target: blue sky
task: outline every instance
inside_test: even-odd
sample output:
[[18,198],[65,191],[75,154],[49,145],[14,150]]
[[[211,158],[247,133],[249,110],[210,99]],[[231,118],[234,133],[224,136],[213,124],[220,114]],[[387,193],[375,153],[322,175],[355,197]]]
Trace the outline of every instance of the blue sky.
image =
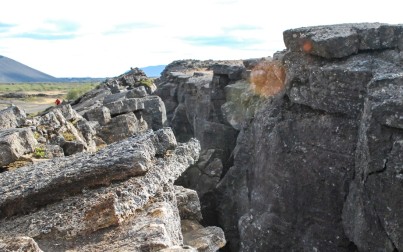
[[282,30],[315,25],[357,22],[382,22],[394,24],[403,23],[401,12],[403,5],[400,1],[385,0],[380,2],[342,0],[329,2],[319,1],[305,1],[221,0],[206,0],[202,1],[184,0],[116,0],[112,1],[100,0],[15,0],[2,3],[2,13],[0,17],[0,55],[14,59],[46,73],[58,77],[110,77],[118,75],[133,67],[167,64],[177,59],[241,59],[271,56],[275,51],[284,49],[282,38]]

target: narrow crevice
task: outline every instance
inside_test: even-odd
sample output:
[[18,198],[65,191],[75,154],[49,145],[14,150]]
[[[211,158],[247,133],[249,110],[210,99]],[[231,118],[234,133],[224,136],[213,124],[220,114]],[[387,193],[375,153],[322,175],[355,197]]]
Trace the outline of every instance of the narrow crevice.
[[137,115],[136,114],[140,113],[144,110],[142,108],[141,110],[137,110],[126,112],[119,113],[111,115],[111,118],[119,117],[118,116],[127,114],[134,113],[134,116],[135,114],[137,119]]
[[386,159],[382,168],[382,169],[371,172],[368,173],[367,177],[372,175],[379,174],[380,174],[386,171],[387,165],[388,160]]

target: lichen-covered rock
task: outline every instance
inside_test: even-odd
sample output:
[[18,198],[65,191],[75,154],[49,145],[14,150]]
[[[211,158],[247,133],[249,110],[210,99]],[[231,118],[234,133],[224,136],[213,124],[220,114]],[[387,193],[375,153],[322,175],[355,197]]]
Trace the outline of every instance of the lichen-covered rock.
[[10,129],[0,130],[0,167],[7,165],[19,159],[22,155],[33,152],[37,142],[30,128],[16,128],[14,129]]
[[21,126],[25,124],[26,116],[25,112],[23,110],[16,106],[12,105],[12,106],[0,111],[0,130],[5,129],[16,128]]
[[235,129],[240,131],[244,125],[243,124],[250,121],[253,117],[255,112],[258,108],[260,98],[258,94],[256,94],[253,88],[252,83],[242,80],[232,84],[225,86],[226,102],[222,105],[221,109],[224,117],[228,123]]

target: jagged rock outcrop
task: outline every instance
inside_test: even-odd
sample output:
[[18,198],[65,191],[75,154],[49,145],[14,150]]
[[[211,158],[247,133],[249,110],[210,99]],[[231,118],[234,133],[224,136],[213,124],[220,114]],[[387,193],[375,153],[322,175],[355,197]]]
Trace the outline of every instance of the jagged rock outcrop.
[[[200,210],[197,206],[198,198],[190,195],[196,195],[184,189],[174,189],[173,184],[174,180],[190,165],[195,163],[198,158],[200,145],[194,138],[187,143],[178,143],[169,127],[156,131],[150,131],[107,146],[94,154],[82,153],[69,157],[54,159],[3,173],[0,179],[0,194],[2,195],[0,205],[0,246],[7,248],[14,245],[16,239],[26,239],[28,244],[21,243],[19,249],[26,246],[45,251],[104,251],[109,250],[156,251],[173,246],[184,246],[180,220],[178,207],[185,208],[192,213],[185,216],[200,216]],[[222,235],[219,243],[213,234],[204,232],[204,238],[210,248],[218,249],[226,243]],[[178,205],[175,195],[186,195],[186,201]],[[213,251],[213,249],[207,249],[203,251]]]
[[[89,92],[70,104],[63,104],[49,109],[32,118],[27,119],[24,111],[14,105],[0,112],[0,139],[2,147],[0,151],[3,155],[0,159],[0,169],[8,169],[34,162],[31,158],[48,159],[55,157],[72,155],[82,152],[94,152],[108,144],[119,141],[138,133],[144,132],[148,129],[159,130],[167,125],[166,113],[164,104],[158,96],[148,94],[144,85],[150,81],[141,70],[132,69],[130,72],[101,84],[98,88]],[[117,87],[119,92],[113,90],[113,87]],[[114,82],[113,86],[108,82]]]
[[[331,26],[302,28],[284,31],[284,39],[288,50],[274,56],[284,64],[286,76],[284,89],[277,94],[261,102],[251,122],[241,130],[234,153],[234,163],[218,186],[219,221],[224,229],[232,251],[401,251],[403,216],[398,209],[402,202],[397,196],[403,188],[401,177],[401,141],[403,134],[401,126],[402,96],[402,56],[400,52],[402,40],[402,26],[379,24],[345,24]],[[228,212],[234,213],[228,218]]]
[[113,94],[119,93],[123,90],[129,90],[134,89],[140,87],[144,87],[149,95],[155,91],[156,87],[153,81],[147,77],[143,70],[136,68],[131,68],[131,70],[117,77],[112,78],[108,79],[104,82],[109,88]]
[[17,128],[22,126],[25,124],[26,116],[25,112],[18,107],[13,105],[5,109],[0,111],[0,130],[4,129]]
[[232,164],[232,152],[235,146],[238,132],[243,126],[243,122],[252,118],[259,100],[259,95],[255,94],[247,80],[248,75],[253,67],[262,61],[266,63],[267,59],[251,59],[245,61],[245,65],[242,61],[177,61],[167,66],[158,82],[158,88],[155,93],[160,96],[166,105],[167,119],[179,141],[186,141],[192,137],[196,137],[201,142],[202,150],[199,162],[190,168],[178,179],[177,184],[196,190],[201,200],[201,205],[204,218],[203,222],[210,225],[218,222],[216,210],[217,204],[215,189],[221,178]]
[[14,129],[0,130],[0,166],[5,166],[17,160],[25,154],[33,152],[35,147],[37,143],[31,130],[29,129],[22,129]]

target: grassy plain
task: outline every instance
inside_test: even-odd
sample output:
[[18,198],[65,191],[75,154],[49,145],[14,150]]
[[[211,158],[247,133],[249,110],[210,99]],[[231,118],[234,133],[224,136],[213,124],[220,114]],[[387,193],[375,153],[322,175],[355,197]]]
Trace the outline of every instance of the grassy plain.
[[[55,99],[66,100],[73,100],[92,89],[96,88],[99,82],[73,83],[67,83],[0,83],[0,110],[10,106],[11,103],[21,107],[28,113],[34,113],[42,111],[51,106],[54,106]],[[2,95],[11,94],[23,94],[27,96],[21,98],[6,98]]]

